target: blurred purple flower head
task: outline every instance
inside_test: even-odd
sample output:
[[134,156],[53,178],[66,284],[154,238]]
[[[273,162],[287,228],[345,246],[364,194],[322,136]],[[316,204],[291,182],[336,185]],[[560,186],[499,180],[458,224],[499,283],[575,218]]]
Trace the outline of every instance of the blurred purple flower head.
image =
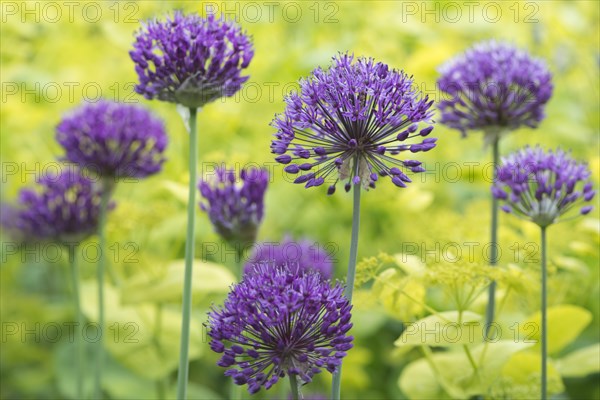
[[177,10],[172,17],[167,17],[165,21],[153,20],[146,22],[137,34],[130,56],[134,63],[139,79],[139,83],[134,90],[148,99],[157,99],[179,104],[191,108],[198,108],[219,98],[233,96],[249,78],[241,75],[242,70],[247,68],[254,54],[251,41],[235,22],[209,15],[205,18],[195,14],[185,15]]
[[492,192],[495,197],[505,203],[501,208],[506,212],[515,214],[531,221],[542,227],[558,222],[558,218],[573,208],[580,208],[579,212],[584,215],[590,212],[593,207],[585,204],[590,202],[595,194],[590,179],[590,172],[586,165],[578,162],[571,158],[569,154],[560,149],[545,152],[540,146],[533,148],[527,147],[504,158],[497,171],[497,180],[492,187]]
[[258,229],[263,218],[264,208],[264,195],[268,184],[269,176],[266,170],[255,168],[242,169],[238,177],[234,170],[221,166],[216,169],[214,176],[210,179],[200,181],[198,187],[204,200],[200,202],[200,208],[207,213],[216,232],[225,240],[231,243],[254,243]]
[[143,178],[159,172],[165,159],[163,153],[167,145],[167,137],[163,123],[146,109],[136,105],[118,103],[104,100],[93,103],[85,103],[65,116],[56,128],[56,138],[65,150],[65,160],[97,173],[105,178]]
[[65,167],[57,174],[48,174],[37,179],[37,187],[21,189],[18,199],[20,204],[16,206],[3,205],[2,212],[2,225],[11,234],[25,242],[34,241],[52,241],[61,242],[80,241],[91,235],[97,230],[101,194],[101,188],[90,179],[82,175],[78,169]]
[[[345,187],[348,191],[352,184],[360,183],[365,189],[374,187],[379,176],[390,176],[395,186],[404,187],[410,180],[405,171],[424,172],[421,162],[414,160],[400,160],[394,157],[403,151],[414,153],[427,151],[435,147],[436,138],[425,138],[433,129],[430,108],[433,102],[422,96],[413,87],[413,79],[403,72],[391,69],[383,63],[362,57],[355,60],[353,56],[347,54],[334,57],[331,67],[327,70],[317,68],[309,78],[300,81],[300,93],[291,93],[286,99],[286,110],[274,119],[272,124],[278,130],[271,145],[272,152],[278,156],[274,159],[284,165],[287,173],[300,175],[294,182],[303,184],[307,187],[322,185],[330,174],[334,174],[335,180],[328,190],[328,194],[333,194],[338,180],[347,181]],[[424,125],[419,130],[419,122]]]
[[520,50],[506,43],[498,42],[492,40],[476,44],[464,53],[457,56],[440,67],[441,75],[437,82],[444,99],[437,104],[441,114],[441,123],[458,130],[465,136],[467,130],[483,130],[492,135],[497,135],[500,131],[517,129],[522,126],[536,128],[544,116],[544,108],[551,96],[553,89],[550,73],[545,62],[529,55],[526,51]]
[[346,353],[352,346],[353,337],[346,334],[352,328],[351,317],[351,306],[343,293],[344,288],[338,283],[333,286],[319,274],[314,272],[294,273],[288,269],[271,265],[257,265],[254,271],[245,275],[241,283],[234,285],[222,308],[214,309],[209,313],[210,345],[212,350],[223,355],[217,364],[228,369],[224,374],[232,377],[237,385],[247,384],[250,393],[257,393],[263,385],[267,390],[287,374],[297,375],[303,383],[310,382],[314,374],[320,373],[323,367],[332,373],[336,371]]
[[259,243],[254,247],[254,251],[246,263],[244,269],[245,274],[251,272],[256,264],[266,264],[271,263],[277,266],[291,268],[295,270],[319,272],[326,280],[332,277],[333,268],[332,261],[324,247],[315,242],[308,239],[304,239],[297,241],[292,240],[290,237],[286,237],[281,243],[270,243],[272,242]]

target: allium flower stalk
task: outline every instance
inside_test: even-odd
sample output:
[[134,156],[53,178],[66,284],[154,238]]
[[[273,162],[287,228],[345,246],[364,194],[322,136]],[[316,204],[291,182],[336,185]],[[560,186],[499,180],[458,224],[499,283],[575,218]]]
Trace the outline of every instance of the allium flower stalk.
[[256,264],[266,264],[271,263],[277,266],[286,267],[302,271],[315,271],[319,273],[326,279],[331,279],[333,272],[333,263],[328,253],[324,247],[317,243],[308,239],[303,239],[296,241],[292,240],[290,237],[286,237],[282,242],[278,243],[264,242],[266,243],[257,243],[253,252],[246,263],[244,269],[245,273],[250,273]]
[[[102,187],[83,175],[79,169],[64,165],[57,174],[47,174],[37,179],[37,188],[23,188],[19,194],[19,206],[3,206],[3,227],[20,240],[24,242],[37,241],[48,242],[54,242],[64,245],[68,249],[69,261],[73,290],[73,298],[75,314],[77,318],[78,326],[82,328],[84,321],[80,305],[79,272],[76,261],[76,249],[81,242],[96,232],[98,227],[102,194]],[[82,370],[84,363],[84,356],[82,342],[82,332],[77,332],[76,337],[77,358],[76,359],[77,371],[76,390],[77,398],[83,398],[83,380]]]
[[[535,129],[543,119],[545,106],[552,94],[553,88],[551,75],[545,62],[509,44],[492,40],[479,43],[439,67],[441,75],[437,82],[438,86],[445,98],[438,105],[441,115],[441,122],[451,128],[459,130],[465,137],[468,130],[480,130],[484,132],[484,140],[492,145],[493,166],[497,166],[499,161],[499,139],[509,131],[525,126]],[[498,204],[496,199],[492,196],[491,213],[491,238],[490,265],[496,265],[499,257],[497,245],[498,219]],[[495,305],[495,281],[489,287],[486,315],[486,336],[494,319]],[[497,175],[494,169],[494,181]]]
[[542,320],[541,329],[542,374],[541,379],[541,398],[545,400],[547,396],[547,278],[546,256],[547,250],[546,231],[549,226],[560,221],[563,216],[570,211],[575,210],[582,215],[588,214],[593,208],[589,203],[595,195],[590,179],[591,173],[585,164],[576,161],[567,153],[560,149],[553,151],[545,151],[539,147],[532,148],[527,147],[504,158],[498,170],[498,178],[492,188],[493,196],[504,203],[501,209],[537,224],[541,231],[541,268],[542,272],[541,309]]
[[217,365],[227,368],[225,375],[231,376],[237,385],[247,385],[250,393],[256,393],[263,387],[269,390],[281,377],[289,376],[293,392],[298,389],[297,378],[302,383],[310,382],[313,376],[325,369],[333,374],[340,366],[342,359],[352,347],[353,337],[347,334],[351,327],[351,305],[343,293],[343,287],[338,283],[333,286],[317,272],[293,272],[288,268],[275,266],[271,264],[258,264],[251,273],[245,275],[241,283],[234,285],[222,308],[214,309],[209,313],[209,333],[211,350],[223,354]]
[[[373,188],[380,177],[389,177],[392,183],[399,187],[405,187],[411,181],[406,172],[424,172],[421,162],[413,159],[400,159],[396,157],[401,153],[410,154],[429,151],[436,146],[436,138],[427,138],[433,129],[431,101],[413,88],[413,79],[401,71],[390,69],[387,65],[369,58],[356,58],[345,53],[334,57],[331,66],[327,70],[316,68],[310,77],[300,81],[300,91],[286,97],[286,110],[274,119],[272,124],[278,130],[270,147],[278,162],[284,164],[287,173],[300,175],[293,182],[310,187],[321,186],[331,176],[328,191],[330,195],[335,193],[337,181],[345,181],[345,190],[349,191],[354,186],[352,231],[346,287],[346,295],[351,302],[354,282],[357,255],[361,188]],[[332,390],[332,397],[336,400],[340,398],[341,368],[335,375]]]
[[[164,161],[163,153],[167,144],[167,136],[162,122],[148,111],[140,106],[102,100],[95,103],[86,103],[66,115],[56,128],[56,138],[65,150],[65,160],[98,174],[103,184],[103,190],[100,202],[99,220],[98,229],[100,252],[97,270],[99,318],[99,330],[104,328],[104,272],[106,268],[106,239],[105,234],[106,216],[110,198],[117,181],[124,178],[144,178],[159,172]],[[98,342],[95,382],[95,397],[101,397],[103,361],[103,336]],[[117,280],[113,275],[112,280]]]
[[233,96],[249,78],[242,75],[242,71],[248,67],[254,55],[253,47],[250,39],[235,22],[209,15],[205,17],[176,11],[173,15],[163,20],[152,20],[145,23],[137,33],[130,55],[140,82],[134,90],[148,99],[156,99],[177,104],[178,111],[183,114],[190,134],[189,155],[188,221],[187,225],[184,282],[182,305],[182,330],[177,389],[177,397],[183,399],[187,397],[188,363],[191,309],[192,282],[192,265],[194,257],[195,203],[197,174],[196,165],[198,157],[197,140],[197,113],[201,107],[220,98]]
[[269,177],[267,170],[256,168],[242,169],[238,175],[235,170],[223,166],[216,169],[214,176],[201,181],[198,186],[204,201],[199,202],[201,209],[207,213],[216,232],[226,241],[236,245],[239,250],[245,245],[254,243],[264,212],[264,196],[268,185]]

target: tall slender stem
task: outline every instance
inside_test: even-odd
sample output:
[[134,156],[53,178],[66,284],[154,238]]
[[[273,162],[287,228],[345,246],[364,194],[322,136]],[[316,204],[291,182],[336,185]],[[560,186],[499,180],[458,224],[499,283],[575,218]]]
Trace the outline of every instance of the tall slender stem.
[[[159,359],[162,361],[164,357],[161,341],[162,323],[162,312],[163,308],[162,303],[157,303],[155,309],[155,321],[153,339],[157,352]],[[157,398],[160,400],[166,399],[166,392],[168,384],[168,379],[165,377],[159,377],[156,382]]]
[[542,352],[541,361],[541,400],[547,400],[547,266],[546,253],[547,249],[546,240],[546,227],[541,227],[541,305],[541,354]]
[[76,376],[76,393],[78,399],[83,399],[83,369],[84,365],[83,348],[82,336],[83,316],[80,303],[79,272],[76,261],[76,257],[77,245],[71,245],[68,247],[69,253],[69,263],[71,271],[72,284],[73,288],[73,302],[77,320],[77,326],[75,342],[77,357],[76,367],[77,371]]
[[299,393],[296,375],[292,374],[289,374],[289,379],[291,388],[292,396],[292,400],[299,400]]
[[[497,236],[498,232],[498,201],[492,194],[491,213],[491,227],[490,244],[491,248],[490,253],[490,266],[496,266],[498,262],[498,240]],[[495,308],[495,302],[496,282],[492,281],[489,286],[488,291],[488,302],[486,312],[485,339],[489,339],[489,330],[494,320]],[[493,139],[492,147],[493,157],[493,182],[495,182],[497,177],[497,168],[499,160],[499,135]]]
[[[236,278],[238,283],[242,281],[243,275],[243,266],[244,268],[243,259],[243,245],[241,242],[234,245],[237,246],[237,258],[234,264]],[[241,400],[242,396],[242,388],[239,384],[238,386],[232,378],[230,385],[230,400]]]
[[189,128],[190,141],[189,146],[189,178],[188,209],[187,232],[185,250],[185,264],[184,281],[182,305],[182,317],[180,349],[180,355],[177,386],[177,399],[185,400],[187,392],[187,384],[189,372],[189,348],[192,287],[192,272],[194,256],[196,192],[197,170],[197,134],[196,129],[197,109],[190,107]]
[[[353,214],[351,240],[350,251],[350,256],[348,266],[346,285],[345,294],[351,304],[355,277],[357,258],[358,244],[358,237],[360,218],[360,198],[361,186],[359,182],[353,186]],[[341,393],[341,383],[342,365],[341,363],[333,377],[332,388],[332,400],[339,400]],[[355,158],[355,174],[358,175],[359,158]]]
[[473,375],[479,379],[480,380],[478,367],[468,346],[466,345],[462,345],[468,360],[473,370]]
[[103,182],[103,188],[100,205],[98,226],[99,246],[99,259],[97,267],[98,301],[98,320],[100,336],[97,347],[96,358],[95,385],[94,396],[98,399],[102,398],[102,372],[104,360],[104,339],[105,333],[104,329],[105,325],[104,302],[104,278],[106,266],[106,235],[105,231],[107,218],[108,206],[114,183],[107,178]]

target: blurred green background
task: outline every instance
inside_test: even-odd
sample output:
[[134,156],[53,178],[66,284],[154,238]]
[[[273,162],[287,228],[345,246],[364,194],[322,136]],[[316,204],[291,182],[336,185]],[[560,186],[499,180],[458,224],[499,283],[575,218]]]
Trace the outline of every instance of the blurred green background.
[[[14,202],[19,189],[53,166],[61,151],[54,139],[54,129],[63,114],[83,101],[103,98],[144,104],[165,120],[170,140],[163,172],[146,180],[118,185],[115,197],[117,208],[109,215],[108,230],[112,263],[122,282],[109,290],[108,348],[111,355],[104,389],[111,398],[153,398],[172,389],[175,381],[178,345],[180,260],[184,256],[187,170],[187,133],[173,104],[146,101],[132,91],[137,79],[128,52],[140,22],[179,9],[204,13],[207,8],[235,18],[253,38],[256,54],[248,70],[250,80],[236,96],[206,106],[199,115],[199,166],[203,172],[224,161],[231,166],[264,165],[272,172],[260,240],[278,241],[286,234],[315,239],[334,254],[337,278],[344,278],[351,223],[351,198],[341,191],[328,198],[324,188],[307,190],[291,183],[274,163],[268,147],[274,130],[269,124],[275,114],[284,110],[283,96],[318,65],[326,66],[338,51],[369,56],[414,75],[415,83],[435,100],[441,99],[436,90],[437,66],[482,39],[505,39],[546,60],[553,74],[554,93],[546,109],[547,116],[538,129],[520,129],[501,142],[502,155],[530,143],[572,149],[574,157],[590,162],[595,188],[599,188],[599,121],[600,5],[595,1],[409,2],[397,1],[205,2],[193,1],[1,2],[1,113],[2,202]],[[405,252],[411,242],[410,254],[428,262],[449,243],[458,243],[463,258],[469,257],[465,242],[475,242],[476,261],[481,261],[489,224],[489,152],[477,131],[462,139],[459,133],[437,124],[438,148],[421,156],[429,172],[413,178],[414,183],[402,191],[388,183],[363,195],[359,258]],[[0,291],[2,331],[0,371],[2,398],[70,398],[74,396],[72,350],[64,323],[73,320],[65,255],[44,247],[9,255],[9,238],[3,237]],[[550,229],[551,305],[570,304],[589,310],[593,318],[564,352],[599,343],[599,264],[600,225],[598,207],[589,215]],[[359,296],[354,320],[356,343],[344,366],[344,388],[347,398],[404,398],[397,381],[405,364],[416,357],[413,353],[394,354],[394,341],[402,331],[401,318],[379,303],[362,306]],[[221,245],[204,213],[197,212],[197,255],[210,263],[196,265],[195,301],[190,398],[225,398],[228,387],[208,347],[202,322],[211,303],[220,304],[232,279],[233,253]],[[528,262],[527,255],[536,259],[537,228],[505,214],[500,215],[501,266],[513,265],[539,273],[538,263]],[[90,238],[89,254],[80,258],[86,318],[95,321],[94,253],[96,238]],[[559,398],[600,398],[598,374],[564,379],[565,391]],[[514,321],[539,309],[537,279],[530,281],[531,288],[514,301]],[[306,392],[327,392],[330,378],[323,374]],[[206,256],[205,243],[218,243],[218,250]],[[56,340],[50,324],[60,324],[62,336]],[[258,398],[278,395],[270,393],[260,392]],[[371,301],[380,294],[366,293]]]

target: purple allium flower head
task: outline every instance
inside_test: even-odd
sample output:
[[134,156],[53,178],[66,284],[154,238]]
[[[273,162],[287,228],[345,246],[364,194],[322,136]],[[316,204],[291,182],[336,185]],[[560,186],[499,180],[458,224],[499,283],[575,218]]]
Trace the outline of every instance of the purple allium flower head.
[[438,107],[441,113],[441,123],[461,131],[464,136],[467,130],[484,130],[493,136],[504,130],[512,130],[524,125],[535,129],[544,117],[544,107],[550,98],[553,90],[550,73],[545,62],[529,55],[526,51],[520,50],[506,43],[492,41],[479,43],[446,63],[440,69],[441,75],[437,83],[445,99],[439,102]]
[[63,118],[56,130],[56,138],[66,151],[65,160],[98,173],[103,177],[116,178],[143,178],[159,172],[164,161],[163,153],[167,145],[167,137],[163,123],[146,109],[136,105],[118,103],[104,100],[93,103],[85,103]]
[[232,377],[237,385],[247,384],[250,393],[256,393],[263,386],[268,389],[287,374],[297,375],[304,382],[310,382],[313,375],[319,373],[323,367],[332,373],[336,371],[346,353],[352,346],[353,337],[346,335],[352,326],[351,319],[351,305],[343,294],[344,288],[337,282],[334,287],[317,272],[294,273],[290,269],[271,265],[257,265],[255,271],[245,275],[241,283],[234,285],[222,308],[209,312],[209,332],[211,349],[223,355],[217,364],[228,369],[225,374]]
[[512,213],[532,221],[541,227],[545,227],[553,223],[557,222],[558,218],[573,208],[581,207],[579,211],[582,215],[591,212],[592,206],[585,204],[591,201],[595,194],[590,179],[590,172],[586,165],[578,162],[571,158],[569,154],[560,149],[553,151],[544,151],[540,146],[533,148],[527,147],[504,158],[497,172],[497,180],[492,187],[492,193],[496,198],[505,203],[501,208],[506,212]]
[[[284,170],[291,174],[300,174],[294,183],[304,183],[306,187],[321,186],[330,174],[334,172],[335,180],[328,190],[328,194],[333,194],[337,182],[347,180],[346,190],[350,189],[352,183],[360,183],[365,188],[374,187],[379,176],[390,176],[393,183],[401,188],[411,181],[402,169],[417,172],[424,171],[420,161],[412,160],[400,160],[394,157],[404,151],[414,153],[431,150],[435,146],[436,138],[425,138],[433,129],[430,108],[433,102],[422,96],[413,88],[413,79],[403,72],[388,68],[386,64],[365,58],[357,58],[346,54],[334,57],[331,67],[327,70],[317,68],[309,78],[300,81],[300,93],[291,93],[286,99],[286,108],[283,114],[277,115],[272,124],[278,131],[271,145],[272,153],[277,154],[276,161],[287,165]],[[421,122],[425,125],[418,129]]]
[[302,271],[317,271],[326,279],[331,279],[333,266],[332,261],[324,247],[313,241],[306,239],[295,241],[288,236],[280,243],[274,243],[268,242],[256,244],[254,251],[244,267],[245,273],[251,272],[255,264],[262,264],[271,263],[277,266],[296,268]]
[[130,56],[134,63],[140,82],[134,90],[148,99],[156,99],[175,103],[192,108],[198,108],[221,97],[228,97],[236,93],[249,76],[242,76],[241,71],[247,68],[254,54],[251,41],[235,22],[216,18],[213,14],[204,18],[196,14],[185,15],[177,10],[172,16],[163,21],[156,20],[148,21],[137,34]]
[[63,242],[83,240],[97,230],[101,193],[101,187],[88,178],[82,175],[78,169],[70,168],[64,168],[57,174],[47,174],[37,179],[37,188],[22,188],[19,194],[19,206],[3,206],[3,225],[7,230],[25,241],[52,241]]
[[221,166],[216,169],[215,174],[211,179],[200,181],[198,187],[204,200],[200,202],[201,209],[207,213],[217,233],[226,241],[239,243],[254,242],[258,228],[262,220],[264,211],[264,196],[269,180],[268,172],[262,169],[254,168],[242,169],[238,177],[234,170]]

